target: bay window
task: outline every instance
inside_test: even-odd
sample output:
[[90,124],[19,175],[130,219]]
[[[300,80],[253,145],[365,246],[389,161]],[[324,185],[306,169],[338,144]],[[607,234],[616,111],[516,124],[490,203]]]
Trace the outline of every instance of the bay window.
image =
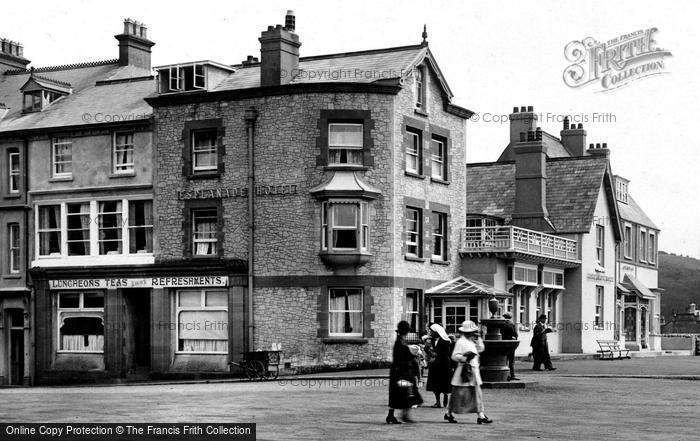
[[90,255],[90,202],[82,202],[80,203],[70,203],[66,204],[67,244],[67,249],[68,255],[81,255],[85,256]]
[[351,200],[336,200],[323,203],[322,214],[322,249],[327,250],[335,250],[346,251],[350,250],[367,251],[369,239],[369,222],[368,203]]
[[122,254],[122,232],[123,228],[122,205],[122,201],[98,201],[99,210],[98,219],[99,234],[98,238],[99,250],[99,255],[112,254]]
[[59,293],[57,301],[57,316],[59,343],[59,351],[68,352],[77,352],[100,353],[104,351],[104,295],[99,292],[82,292],[78,293]]
[[363,137],[364,135],[363,124],[349,123],[329,123],[328,128],[329,132],[328,137],[329,165],[363,165]]
[[129,201],[129,221],[128,225],[129,231],[129,253],[152,253],[153,249],[153,224],[152,201],[148,200],[140,200],[138,201]]
[[39,207],[38,214],[38,226],[37,230],[38,234],[39,254],[41,256],[61,255],[61,205],[46,205]]
[[360,337],[363,335],[363,288],[329,288],[329,336]]
[[179,290],[177,294],[176,303],[177,343],[179,352],[224,354],[228,354],[228,292],[224,290]]

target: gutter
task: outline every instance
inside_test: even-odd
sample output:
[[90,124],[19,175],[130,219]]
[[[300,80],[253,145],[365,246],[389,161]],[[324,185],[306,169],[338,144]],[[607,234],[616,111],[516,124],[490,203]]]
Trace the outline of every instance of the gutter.
[[254,150],[255,130],[255,125],[258,115],[255,108],[252,106],[245,111],[244,118],[246,127],[248,154],[248,221],[249,227],[248,250],[248,284],[246,292],[247,318],[246,347],[248,352],[254,350],[254,331],[255,327],[254,320],[253,296],[254,290],[254,260],[255,220],[254,216],[255,186]]

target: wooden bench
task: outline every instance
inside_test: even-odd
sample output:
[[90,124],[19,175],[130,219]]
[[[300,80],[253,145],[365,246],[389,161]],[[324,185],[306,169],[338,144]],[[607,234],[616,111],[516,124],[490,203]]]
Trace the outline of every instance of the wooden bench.
[[596,352],[600,353],[600,360],[607,359],[611,360],[616,359],[621,359],[625,358],[630,359],[629,350],[625,348],[621,348],[618,341],[610,340],[596,340],[600,348],[601,349]]

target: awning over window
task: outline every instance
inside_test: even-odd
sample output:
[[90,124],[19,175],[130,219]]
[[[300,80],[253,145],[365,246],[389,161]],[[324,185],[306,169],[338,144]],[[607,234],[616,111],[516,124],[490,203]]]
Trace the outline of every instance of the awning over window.
[[648,288],[644,284],[634,277],[628,274],[626,274],[621,284],[630,291],[635,293],[643,299],[651,300],[656,299],[656,295]]
[[357,176],[354,171],[335,171],[329,180],[321,184],[310,189],[309,191],[313,196],[318,198],[339,197],[356,197],[370,199],[374,199],[380,196],[381,192],[379,189],[365,182]]
[[424,293],[427,295],[456,295],[474,297],[483,297],[487,298],[494,297],[513,297],[513,294],[506,291],[500,290],[484,283],[460,276],[456,278],[429,289]]

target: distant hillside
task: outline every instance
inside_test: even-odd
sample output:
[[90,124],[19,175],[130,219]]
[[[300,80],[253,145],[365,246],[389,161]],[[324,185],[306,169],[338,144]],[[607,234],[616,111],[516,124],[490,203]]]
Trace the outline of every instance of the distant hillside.
[[690,257],[680,256],[659,251],[659,277],[658,286],[666,291],[662,292],[661,313],[667,322],[671,320],[673,316],[673,311],[683,312],[689,303],[697,303],[700,307],[700,260]]

